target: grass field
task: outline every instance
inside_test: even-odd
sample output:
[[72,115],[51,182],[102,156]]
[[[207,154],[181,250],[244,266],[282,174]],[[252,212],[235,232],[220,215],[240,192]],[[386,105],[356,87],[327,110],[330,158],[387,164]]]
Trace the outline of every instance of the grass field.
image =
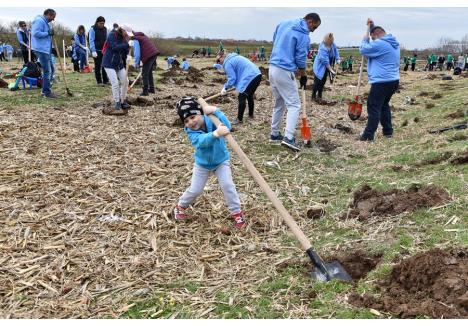
[[[173,206],[190,181],[192,163],[192,149],[182,129],[172,124],[176,118],[173,103],[184,94],[203,96],[219,91],[223,84],[213,79],[224,77],[207,69],[199,83],[184,81],[180,86],[163,80],[162,71],[156,74],[158,91],[151,106],[136,106],[124,117],[103,116],[100,111],[102,101],[110,100],[110,88],[95,87],[93,74],[67,74],[73,97],[66,97],[62,83],[54,86],[60,98],[56,100],[40,99],[38,90],[0,91],[0,158],[2,162],[0,194],[0,264],[0,317],[7,318],[299,318],[394,318],[394,314],[354,306],[347,301],[352,293],[379,294],[377,283],[389,274],[394,266],[403,259],[433,248],[466,248],[468,243],[467,164],[451,164],[450,159],[468,151],[466,130],[454,130],[431,135],[427,131],[467,120],[468,78],[454,76],[454,80],[443,81],[439,72],[433,80],[427,72],[401,73],[401,90],[392,99],[395,134],[392,139],[383,138],[380,131],[372,144],[355,141],[367,122],[348,120],[346,100],[351,97],[358,74],[338,74],[335,94],[328,88],[323,96],[338,103],[330,107],[308,101],[307,110],[312,128],[313,146],[296,154],[268,142],[273,101],[269,87],[263,81],[256,93],[256,118],[235,129],[233,135],[303,230],[319,253],[328,258],[341,254],[353,255],[357,250],[382,257],[378,265],[354,283],[314,283],[309,276],[307,258],[275,210],[232,152],[233,175],[249,224],[246,230],[234,230],[215,179],[210,179],[205,194],[194,204],[191,212],[196,218],[188,223],[176,223],[170,216]],[[365,220],[339,218],[347,211],[354,192],[365,184],[379,190],[406,189],[413,184],[437,186],[446,190],[452,199],[446,204],[391,216],[374,216]],[[232,121],[236,114],[237,100],[232,94],[220,106]],[[306,212],[314,205],[322,206],[326,213],[319,219],[309,219]],[[212,60],[195,59],[190,61],[196,69],[212,66]],[[329,152],[320,151],[319,140],[331,142],[337,148]],[[337,123],[350,127],[351,133],[343,133],[335,128]],[[436,163],[424,163],[443,155],[449,158]],[[365,80],[364,95],[370,87]],[[411,105],[405,97],[414,98]]]

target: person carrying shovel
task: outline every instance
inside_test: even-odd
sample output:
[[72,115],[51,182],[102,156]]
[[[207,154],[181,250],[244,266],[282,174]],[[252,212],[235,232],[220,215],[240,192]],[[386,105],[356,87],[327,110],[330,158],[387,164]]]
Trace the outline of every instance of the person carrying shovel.
[[[295,19],[282,22],[277,26],[273,36],[273,47],[270,59],[269,72],[269,78],[270,84],[275,101],[272,118],[270,141],[282,141],[281,145],[286,147],[295,151],[299,151],[300,149],[295,140],[295,131],[301,109],[301,104],[299,96],[298,88],[295,77],[296,72],[303,80],[307,78],[306,73],[306,64],[307,56],[310,46],[310,40],[309,33],[313,31],[320,26],[321,22],[319,15],[315,13],[309,13],[303,18]],[[280,125],[284,116],[285,107],[287,111],[286,124],[284,139],[280,132]]]
[[235,87],[238,92],[238,110],[237,117],[232,124],[234,125],[243,123],[243,117],[246,106],[246,102],[248,102],[249,112],[249,118],[253,119],[254,115],[254,94],[260,83],[262,78],[261,72],[257,66],[248,59],[235,53],[231,53],[225,56],[224,52],[217,55],[217,62],[223,65],[223,68],[228,78],[221,91],[221,95],[225,95],[230,87]]
[[56,12],[52,9],[46,9],[43,14],[36,17],[32,24],[32,32],[31,47],[39,61],[43,70],[42,96],[49,98],[56,98],[57,96],[52,93],[51,87],[51,83],[54,73],[54,67],[52,61],[52,39],[55,31],[48,25],[56,18]]
[[[389,103],[392,96],[398,88],[400,75],[399,73],[400,57],[400,50],[399,43],[392,34],[387,34],[385,30],[379,26],[374,26],[373,20],[369,18],[367,22],[368,29],[362,41],[360,48],[360,53],[364,56],[368,58],[368,79],[371,86],[367,102],[368,119],[367,124],[362,134],[359,138],[360,141],[373,141],[375,133],[380,122],[383,128],[383,133],[384,137],[391,138],[393,133],[391,113]],[[370,43],[369,35],[373,41]]]
[[[178,203],[174,209],[173,215],[176,220],[181,221],[191,219],[186,211],[191,204],[202,194],[206,183],[211,173],[215,174],[218,180],[226,202],[228,205],[235,228],[242,228],[246,226],[246,221],[242,212],[240,200],[233,181],[230,164],[230,154],[227,148],[224,137],[230,133],[231,124],[225,115],[216,107],[212,106],[208,106],[202,109],[201,105],[193,98],[189,97],[184,97],[176,104],[177,112],[184,125],[184,129],[195,149],[194,157],[195,161],[192,177],[191,184],[179,199]],[[223,123],[217,127],[214,124],[208,117],[209,114],[213,114]]]

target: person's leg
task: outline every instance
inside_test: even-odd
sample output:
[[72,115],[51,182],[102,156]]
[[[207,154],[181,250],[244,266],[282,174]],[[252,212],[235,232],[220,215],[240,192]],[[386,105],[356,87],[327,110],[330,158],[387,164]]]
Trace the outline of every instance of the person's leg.
[[143,90],[142,95],[148,95],[149,93],[149,74],[151,73],[150,69],[151,69],[150,61],[148,60],[143,64],[142,69],[142,70]]
[[260,83],[262,78],[261,74],[257,76],[256,76],[249,84],[246,89],[245,92],[247,95],[247,99],[249,110],[249,117],[252,118],[254,114],[254,105],[255,107],[254,100],[254,94]]
[[51,94],[50,82],[51,76],[51,64],[50,55],[45,53],[40,52],[36,52],[36,56],[37,56],[41,65],[43,74],[42,93],[46,96],[52,95]]
[[153,72],[156,60],[156,56],[149,58],[150,63],[148,64],[150,65],[148,79],[148,89],[149,93],[155,93],[155,88],[154,83]]
[[102,73],[102,81],[104,84],[108,84],[109,83],[109,79],[105,70],[103,66],[102,65],[103,56],[102,51],[98,51],[98,58],[100,58],[100,62],[101,66],[100,69]]
[[235,185],[232,178],[231,170],[229,161],[225,161],[216,168],[215,173],[217,178],[224,196],[225,201],[228,207],[231,214],[238,213],[241,211],[241,206],[240,199],[236,190]]
[[383,128],[383,135],[387,136],[391,136],[393,134],[392,121],[391,112],[389,103],[393,95],[397,89],[399,84],[399,80],[394,82],[385,83],[385,92],[384,97],[385,95],[385,100],[382,106],[380,117],[380,122]]
[[29,52],[27,49],[25,50],[20,51],[22,52],[23,59],[25,64],[27,64],[29,61]]
[[113,69],[109,68],[105,68],[106,72],[111,84],[112,92],[113,99],[115,103],[119,103],[120,101],[119,81],[118,79],[117,72]]
[[80,49],[79,52],[79,63],[80,71],[82,71],[84,69],[86,61],[85,54],[85,52]]
[[192,177],[190,186],[186,190],[180,198],[178,204],[180,206],[183,208],[186,208],[192,204],[196,199],[199,196],[203,193],[204,188],[209,176],[210,171],[204,168],[194,164]]
[[127,95],[128,87],[128,80],[127,76],[126,69],[121,69],[117,74],[121,84],[120,91],[120,101],[122,104],[125,100]]
[[320,81],[318,87],[318,91],[317,98],[322,99],[322,95],[325,84],[327,79],[328,73],[328,71],[325,71],[325,73],[323,77]]
[[276,79],[273,74],[271,70],[279,69],[270,65],[269,72],[269,79],[272,92],[273,96],[275,99],[275,104],[273,110],[272,116],[271,133],[272,136],[278,136],[280,133],[280,126],[283,116],[285,108],[285,103],[278,90],[278,87]]
[[98,54],[99,55],[95,58],[93,58],[95,66],[94,69],[95,77],[97,84],[101,84],[103,83],[101,71],[102,71],[101,67],[102,61],[102,55],[100,58],[99,53],[101,52],[97,52]]
[[317,97],[317,92],[318,92],[321,80],[315,76],[314,77],[314,82],[312,92],[312,99],[316,99]]
[[367,102],[367,107],[368,117],[367,124],[362,135],[366,140],[373,140],[376,129],[377,130],[380,120],[381,110],[385,100],[385,83],[375,83],[371,84],[371,88],[369,94]]
[[415,65],[416,64],[412,63],[411,68],[412,71],[415,71]]
[[246,105],[246,101],[248,96],[244,91],[243,93],[239,93],[238,98],[238,107],[237,120],[241,122],[243,121],[243,117]]

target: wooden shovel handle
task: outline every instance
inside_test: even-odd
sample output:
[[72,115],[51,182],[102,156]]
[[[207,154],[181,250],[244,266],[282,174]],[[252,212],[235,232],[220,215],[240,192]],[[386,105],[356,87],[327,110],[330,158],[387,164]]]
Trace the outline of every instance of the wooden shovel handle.
[[58,48],[56,40],[54,36],[52,36],[52,37],[54,44],[56,50],[58,55],[59,64],[61,68],[62,76],[63,77],[66,89],[68,92],[68,87],[65,75],[64,69],[64,65],[62,63],[61,58],[58,52],[59,51]]
[[302,102],[302,118],[307,118],[306,109],[306,95],[305,90],[301,90]]
[[133,89],[134,86],[137,81],[138,81],[142,74],[142,71],[140,71],[135,80],[134,80],[129,88],[130,90]]
[[[270,187],[238,144],[230,133],[229,135],[224,136],[231,147],[238,156],[248,171],[279,212],[284,221],[288,226],[300,243],[303,249],[307,250],[311,248],[311,244],[310,242],[283,205]],[[215,115],[207,115],[213,123],[217,126],[221,123]],[[209,106],[203,98],[199,98],[198,101],[203,108]]]
[[359,94],[360,87],[362,75],[364,62],[364,56],[362,56],[361,61],[359,75],[358,79],[358,83],[357,87],[356,96],[360,95]]

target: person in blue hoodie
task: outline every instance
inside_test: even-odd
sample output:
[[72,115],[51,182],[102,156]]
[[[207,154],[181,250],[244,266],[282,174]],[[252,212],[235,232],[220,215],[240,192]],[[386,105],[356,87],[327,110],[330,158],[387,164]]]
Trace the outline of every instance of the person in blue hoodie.
[[74,35],[74,39],[75,41],[74,43],[75,51],[77,55],[79,62],[80,73],[81,72],[82,72],[84,68],[87,64],[87,54],[89,50],[86,46],[86,43],[85,28],[83,25],[79,25],[77,29],[77,31]]
[[[194,98],[188,97],[184,97],[176,104],[177,112],[184,125],[184,129],[187,134],[190,141],[195,150],[194,156],[195,160],[191,182],[191,184],[180,198],[174,210],[174,218],[180,221],[189,219],[190,217],[186,212],[187,208],[202,194],[206,183],[211,173],[214,173],[218,180],[226,202],[231,213],[235,228],[242,228],[247,225],[241,207],[240,199],[235,187],[232,177],[230,165],[230,155],[224,137],[230,133],[231,125],[226,116],[216,106],[207,106],[203,108]],[[221,123],[217,128],[207,115],[214,114],[220,121]]]
[[181,67],[182,70],[187,71],[189,70],[190,65],[186,58],[183,58],[182,62]]
[[52,61],[52,39],[55,31],[48,25],[56,18],[56,12],[52,9],[46,9],[43,14],[36,17],[32,24],[32,33],[31,46],[42,67],[43,72],[42,95],[47,98],[56,98],[51,89],[51,83],[54,73],[54,69]]
[[[399,43],[392,34],[387,34],[385,30],[379,26],[375,26],[372,20],[368,18],[368,31],[364,36],[363,40],[360,47],[360,53],[364,56],[368,58],[368,79],[371,86],[367,102],[368,119],[367,124],[359,140],[364,141],[373,141],[375,133],[380,122],[383,129],[383,135],[388,138],[392,137],[393,133],[391,113],[389,103],[392,96],[398,88],[400,75],[399,76],[400,53]],[[369,34],[373,41],[370,41]]]
[[223,68],[228,78],[221,91],[221,95],[225,95],[230,87],[235,87],[238,93],[238,111],[236,120],[232,123],[233,125],[243,123],[243,118],[247,100],[249,108],[249,118],[253,119],[254,115],[254,94],[260,83],[262,78],[261,73],[258,67],[248,59],[236,53],[231,53],[225,56],[224,51],[217,56],[217,62],[223,65]]
[[[303,80],[306,79],[306,64],[307,56],[310,46],[310,42],[309,33],[314,31],[321,24],[321,20],[318,14],[314,13],[309,13],[303,18],[285,21],[280,23],[276,28],[273,37],[273,46],[269,64],[269,79],[272,92],[275,98],[275,102],[272,119],[270,141],[282,141],[282,145],[296,151],[300,150],[295,141],[295,132],[297,123],[301,109],[301,103],[295,77],[296,72]],[[284,139],[280,132],[280,127],[286,107],[287,111],[286,124]]]
[[331,76],[331,80],[336,73],[332,67],[332,62],[336,61],[340,61],[339,53],[334,42],[334,37],[332,33],[327,33],[324,38],[323,42],[319,46],[318,53],[313,65],[314,79],[314,84],[312,94],[312,100],[322,99],[322,94],[327,77],[330,72]]

